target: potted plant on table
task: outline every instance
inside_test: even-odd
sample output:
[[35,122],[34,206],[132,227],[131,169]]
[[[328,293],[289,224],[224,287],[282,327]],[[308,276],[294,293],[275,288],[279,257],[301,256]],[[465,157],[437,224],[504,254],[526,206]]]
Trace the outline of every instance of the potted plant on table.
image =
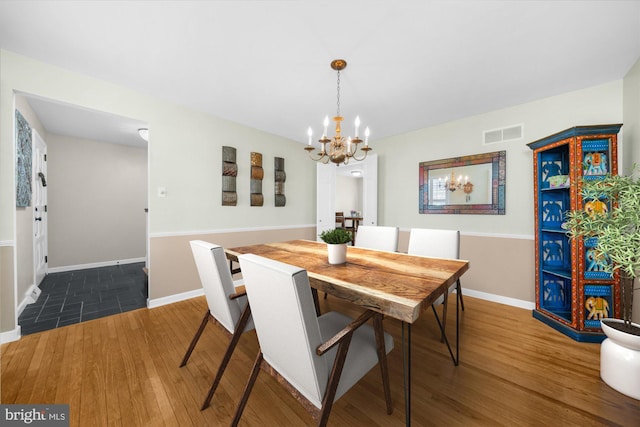
[[342,264],[346,263],[346,259],[347,243],[351,242],[352,238],[350,234],[346,229],[336,228],[323,231],[320,235],[320,238],[327,244],[328,254],[328,260],[329,264]]
[[[619,272],[621,292],[621,319],[606,318],[601,320],[602,329],[607,336],[601,347],[601,378],[613,388],[633,398],[640,399],[640,325],[632,322],[632,310],[634,283],[640,271],[640,179],[634,177],[633,171],[629,176],[607,175],[602,179],[582,181],[582,196],[585,201],[585,209],[568,212],[564,226],[571,238],[596,238],[595,256],[608,261],[599,264],[603,270],[610,273]],[[608,202],[608,204],[599,204],[600,209],[592,210],[592,202]]]

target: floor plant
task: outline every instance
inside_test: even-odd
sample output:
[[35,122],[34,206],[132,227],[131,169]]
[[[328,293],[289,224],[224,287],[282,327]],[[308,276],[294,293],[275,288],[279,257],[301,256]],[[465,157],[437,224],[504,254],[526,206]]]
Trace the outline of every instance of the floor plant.
[[600,200],[606,203],[607,208],[600,212],[592,212],[588,210],[578,210],[567,212],[564,226],[571,238],[597,238],[596,252],[597,256],[606,257],[611,262],[603,263],[604,270],[612,273],[619,272],[621,285],[621,319],[625,321],[621,325],[625,332],[640,336],[640,328],[632,323],[632,315],[634,284],[640,270],[640,179],[636,173],[637,169],[635,165],[630,175],[607,175],[602,179],[583,179],[581,195],[584,200]]

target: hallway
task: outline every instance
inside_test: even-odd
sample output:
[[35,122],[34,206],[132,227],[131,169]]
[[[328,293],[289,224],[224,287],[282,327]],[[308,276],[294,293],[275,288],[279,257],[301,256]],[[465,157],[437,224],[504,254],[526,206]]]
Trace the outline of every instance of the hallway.
[[27,305],[20,316],[18,322],[21,327],[21,335],[26,335],[47,330],[145,307],[148,294],[147,277],[143,271],[144,263],[135,263],[48,274],[39,286],[42,292],[36,303]]

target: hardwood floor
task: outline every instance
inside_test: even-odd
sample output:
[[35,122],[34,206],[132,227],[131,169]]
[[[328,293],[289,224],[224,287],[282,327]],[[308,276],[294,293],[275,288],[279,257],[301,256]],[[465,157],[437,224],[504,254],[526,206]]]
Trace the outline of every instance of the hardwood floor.
[[[1,403],[70,403],[70,425],[75,426],[228,426],[257,352],[257,341],[254,332],[243,335],[211,404],[205,412],[199,410],[229,339],[218,326],[209,324],[185,368],[177,367],[207,307],[203,297],[149,310],[142,309],[27,336],[1,347]],[[488,302],[465,296],[465,309],[461,322],[461,364],[454,368],[445,346],[441,344],[433,314],[427,311],[412,328],[413,385],[412,420],[414,426],[548,426],[640,425],[640,402],[615,392],[599,379],[599,345],[575,342],[532,318],[530,311]],[[395,349],[388,355],[394,412],[390,417],[386,414],[379,371],[375,369],[335,404],[328,424],[335,426],[404,426],[402,383],[401,327],[398,321],[385,318],[385,328],[395,336]],[[241,426],[298,426],[311,424],[311,417],[273,378],[261,372],[243,415]],[[334,309],[356,316],[359,310],[335,298],[321,300],[323,311]],[[455,312],[452,308],[448,323],[452,334],[455,323]]]

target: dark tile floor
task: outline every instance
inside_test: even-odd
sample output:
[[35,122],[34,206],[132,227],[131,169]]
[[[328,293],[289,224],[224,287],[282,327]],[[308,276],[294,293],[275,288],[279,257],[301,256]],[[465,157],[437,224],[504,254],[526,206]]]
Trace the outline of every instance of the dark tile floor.
[[147,285],[147,277],[143,271],[144,263],[128,264],[48,274],[39,286],[42,292],[37,301],[26,306],[19,318],[18,322],[21,327],[21,334],[25,335],[132,310],[146,306],[148,292]]

